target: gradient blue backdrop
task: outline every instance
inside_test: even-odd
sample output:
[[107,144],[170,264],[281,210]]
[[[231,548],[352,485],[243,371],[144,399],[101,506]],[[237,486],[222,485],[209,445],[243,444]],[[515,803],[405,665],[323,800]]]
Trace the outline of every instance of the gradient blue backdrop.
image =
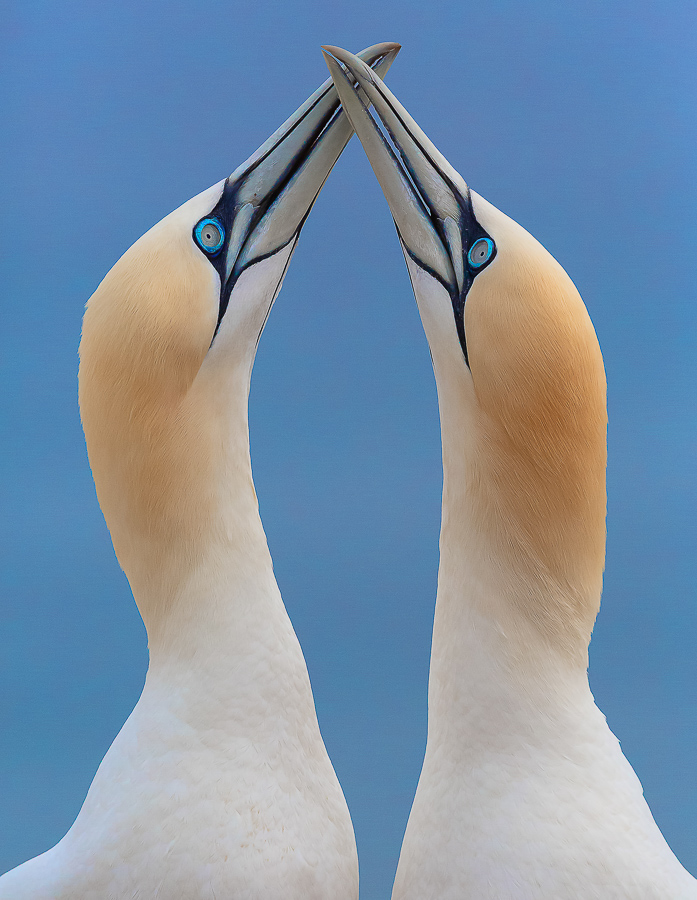
[[[0,872],[53,845],[71,825],[101,758],[140,694],[147,662],[146,636],[95,499],[76,404],[77,349],[83,304],[112,264],[138,236],[176,206],[232,171],[327,77],[319,43],[338,43],[354,50],[383,39],[404,43],[388,81],[426,131],[475,189],[528,228],[563,263],[585,298],[603,347],[609,382],[609,541],[603,605],[591,647],[591,685],[641,780],[658,823],[681,860],[697,873],[695,511],[696,190],[694,97],[697,15],[694,0],[658,3],[623,0],[444,2],[172,2],[68,3],[8,3],[4,7],[1,285],[2,470]],[[259,349],[250,398],[252,453],[261,511],[284,598],[306,655],[323,733],[353,814],[361,859],[363,900],[387,898],[425,744],[427,671],[436,580],[441,476],[437,405],[429,357],[389,212],[356,139],[351,141],[310,217]]]

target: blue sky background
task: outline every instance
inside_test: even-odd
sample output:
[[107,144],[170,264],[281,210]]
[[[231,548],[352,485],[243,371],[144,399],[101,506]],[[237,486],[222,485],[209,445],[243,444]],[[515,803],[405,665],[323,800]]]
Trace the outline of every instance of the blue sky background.
[[[590,651],[593,693],[640,777],[657,822],[683,863],[697,874],[697,683],[695,565],[697,190],[695,88],[697,8],[692,0],[535,2],[307,2],[233,4],[220,2],[10,3],[3,11],[2,94],[0,364],[0,529],[0,872],[54,845],[72,823],[99,762],[139,696],[147,664],[145,633],[95,499],[76,403],[77,346],[84,303],[113,263],[140,234],[183,201],[228,174],[278,126],[327,75],[318,45],[333,42],[355,50],[383,39],[404,44],[388,79],[398,96],[472,187],[526,227],[562,262],[584,296],[603,348],[609,383],[608,559],[603,604]],[[250,402],[253,465],[260,504],[281,590],[306,655],[323,733],[353,815],[361,858],[363,900],[388,896],[425,745],[427,672],[436,580],[441,478],[438,415],[429,356],[388,209],[358,142],[351,141],[309,219],[258,351]]]

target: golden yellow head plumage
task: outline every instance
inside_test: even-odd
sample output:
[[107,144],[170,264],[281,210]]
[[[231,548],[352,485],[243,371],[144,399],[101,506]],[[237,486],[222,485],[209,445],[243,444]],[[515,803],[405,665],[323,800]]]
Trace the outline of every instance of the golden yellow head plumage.
[[567,274],[551,255],[521,227],[477,196],[473,195],[475,213],[497,241],[498,253],[492,264],[475,279],[465,305],[465,331],[477,414],[478,450],[472,460],[473,503],[481,503],[482,521],[500,535],[504,530],[516,540],[507,542],[525,576],[555,582],[568,602],[562,609],[531,610],[547,619],[545,625],[559,631],[574,623],[588,637],[599,605],[605,543],[606,394],[603,362],[595,332],[583,302]]
[[111,530],[116,552],[126,569],[130,550],[147,540],[171,541],[186,523],[189,529],[201,529],[206,510],[204,485],[211,465],[210,428],[204,427],[205,410],[194,408],[188,398],[211,344],[218,316],[219,278],[207,259],[191,245],[191,229],[198,218],[213,205],[223,186],[217,186],[189,202],[153,227],[120,258],[87,304],[80,348],[80,409],[100,504]]

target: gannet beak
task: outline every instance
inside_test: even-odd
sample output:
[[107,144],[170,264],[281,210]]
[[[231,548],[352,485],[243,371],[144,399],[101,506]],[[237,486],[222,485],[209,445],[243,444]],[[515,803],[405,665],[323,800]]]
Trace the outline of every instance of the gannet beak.
[[[327,45],[323,52],[343,107],[364,148],[390,207],[404,251],[419,266],[443,284],[450,294],[460,341],[467,360],[463,313],[465,298],[476,273],[468,262],[468,250],[480,239],[490,239],[475,217],[469,189],[463,178],[447,161],[378,76],[358,57],[340,48]],[[368,109],[371,102],[400,156],[400,160]],[[493,244],[487,264],[494,258],[496,248]]]
[[[241,273],[253,263],[270,256],[297,239],[301,228],[321,188],[354,131],[341,108],[332,80],[328,79],[260,148],[227,179],[220,200],[208,217],[222,224],[226,240],[213,262],[220,274],[222,287],[218,323],[222,320],[233,288]],[[384,76],[400,49],[397,43],[381,43],[362,51],[357,57]]]

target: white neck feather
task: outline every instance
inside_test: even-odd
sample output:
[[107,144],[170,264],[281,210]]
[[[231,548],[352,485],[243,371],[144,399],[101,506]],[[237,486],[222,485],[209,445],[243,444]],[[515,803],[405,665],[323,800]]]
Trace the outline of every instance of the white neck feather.
[[429,745],[450,740],[457,755],[466,754],[468,745],[483,751],[482,736],[489,733],[492,741],[530,738],[539,721],[550,722],[556,714],[567,715],[570,696],[586,706],[590,696],[587,679],[587,640],[580,638],[572,653],[556,644],[530,617],[519,613],[529,600],[543,608],[553,602],[560,586],[551,579],[545,587],[550,597],[544,597],[539,581],[528,584],[516,567],[517,558],[506,559],[490,541],[490,533],[483,529],[470,495],[476,475],[472,464],[480,449],[478,398],[452,323],[450,300],[443,288],[408,260],[410,271],[424,327],[431,347],[440,409],[443,465],[443,489],[438,588],[433,637],[429,689]]
[[[192,297],[183,295],[177,343],[146,346],[133,364],[116,350],[108,360],[110,321],[99,319],[100,311],[118,311],[124,303],[122,281],[111,286],[107,280],[91,302],[83,330],[81,392],[83,418],[98,495],[121,561],[148,632],[151,661],[148,688],[162,675],[200,685],[190,696],[212,692],[231,699],[246,691],[280,707],[288,702],[288,685],[294,686],[305,715],[312,702],[304,661],[276,585],[253,482],[249,447],[248,395],[257,342],[293,248],[292,244],[274,256],[245,271],[238,281],[212,346],[201,347],[203,357],[191,381],[182,391],[173,379],[183,369],[178,349],[196,320],[189,319]],[[128,348],[142,338],[133,327],[121,343]],[[160,351],[164,375],[157,380],[151,374]],[[271,676],[276,669],[291,666],[296,678]],[[111,414],[104,413],[104,396],[118,396]],[[267,678],[254,671],[262,659]]]
[[[258,335],[263,326],[273,294],[267,282],[274,279],[280,261],[275,259],[266,278],[263,264],[241,278],[219,332],[190,391],[192,405],[206,409],[206,427],[215,430],[218,447],[209,487],[215,499],[206,529],[182,550],[192,553],[187,567],[172,566],[171,556],[161,557],[162,570],[149,568],[149,579],[135,598],[147,621],[151,660],[149,683],[164,677],[169,685],[179,677],[204,684],[209,700],[211,691],[226,701],[234,718],[249,710],[257,725],[260,700],[268,716],[272,711],[297,712],[300,722],[316,718],[303,656],[280,595],[258,508],[249,452],[248,394]],[[284,267],[292,251],[291,246],[281,254]],[[259,293],[270,298],[260,304]],[[216,711],[216,720],[222,725],[220,710]],[[238,704],[234,698],[248,698]]]

